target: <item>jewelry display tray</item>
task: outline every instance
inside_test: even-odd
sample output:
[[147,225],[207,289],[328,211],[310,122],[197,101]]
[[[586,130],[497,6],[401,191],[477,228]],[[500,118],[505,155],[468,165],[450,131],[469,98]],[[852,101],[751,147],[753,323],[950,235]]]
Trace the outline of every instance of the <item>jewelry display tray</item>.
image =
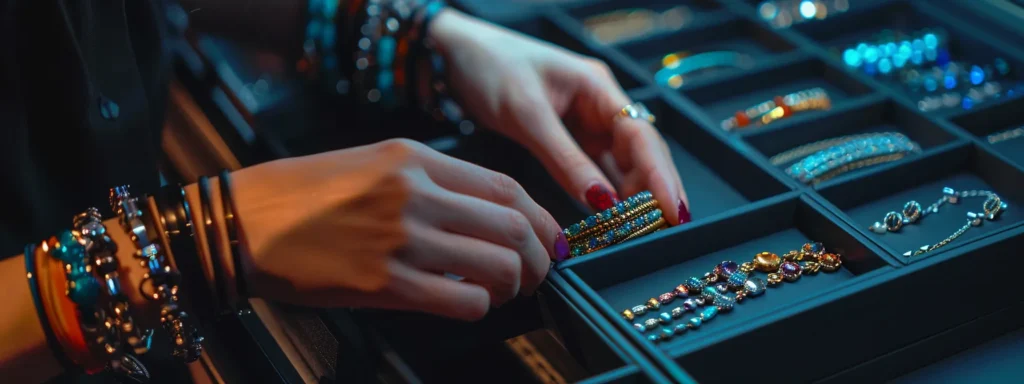
[[[651,108],[687,189],[693,222],[557,264],[549,283],[559,288],[584,319],[596,313],[603,318],[596,324],[609,334],[619,334],[677,382],[740,382],[748,379],[775,382],[873,382],[896,378],[948,355],[995,337],[993,328],[1006,332],[1021,326],[1017,299],[1024,231],[1024,138],[990,145],[986,135],[1024,125],[1024,98],[1004,97],[964,109],[959,106],[931,113],[919,112],[915,96],[891,82],[847,68],[830,44],[868,36],[884,28],[906,29],[941,28],[948,34],[951,54],[963,61],[1003,58],[1011,65],[1010,81],[1022,80],[1024,51],[1007,29],[988,29],[981,16],[959,17],[971,7],[924,1],[852,1],[848,12],[778,30],[757,16],[758,1],[573,1],[535,9],[531,16],[505,24],[584,55],[603,59],[633,99]],[[745,301],[698,328],[667,341],[652,343],[620,315],[621,311],[669,291],[690,276],[700,276],[725,259],[744,263],[763,250],[781,254],[815,240],[843,256],[842,270],[806,276]],[[900,132],[921,145],[921,153],[895,162],[855,170],[814,186],[799,184],[767,158],[799,145],[839,136],[883,131]],[[946,186],[959,190],[981,189],[996,192],[1009,206],[1000,218],[972,228],[945,247],[908,258],[902,253],[938,242],[966,223],[966,213],[980,211],[982,199],[969,197],[895,233],[877,234],[868,227],[913,199],[925,206],[937,200]],[[694,20],[681,30],[609,45],[597,41],[584,30],[584,17],[623,8],[665,9],[676,4],[689,5]],[[651,65],[658,57],[675,51],[719,46],[748,51],[756,63],[751,68],[720,71],[693,78],[676,90],[656,84]],[[801,113],[766,126],[731,132],[719,129],[719,122],[738,110],[779,95],[811,87],[823,87],[833,100],[830,110]],[[528,176],[519,180],[551,212],[564,227],[588,214],[555,186],[536,163],[516,157],[487,166]],[[547,316],[568,345],[592,338],[592,331],[554,322],[562,312]]]

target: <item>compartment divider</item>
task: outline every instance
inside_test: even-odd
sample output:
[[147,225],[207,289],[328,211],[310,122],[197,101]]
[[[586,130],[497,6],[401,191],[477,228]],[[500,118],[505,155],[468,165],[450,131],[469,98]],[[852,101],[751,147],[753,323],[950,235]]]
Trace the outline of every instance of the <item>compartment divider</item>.
[[[738,131],[737,136],[745,140],[752,137],[766,135],[785,134],[785,131],[795,125],[818,121],[824,124],[826,120],[830,119],[842,114],[866,108],[874,104],[879,104],[891,99],[886,95],[879,93],[871,93],[860,97],[855,98],[836,106],[832,107],[827,116],[821,115],[814,116],[802,115],[796,115],[779,121],[779,122],[755,129]],[[767,156],[762,155],[758,157],[766,163],[769,161]]]
[[560,8],[550,7],[543,13],[545,18],[566,33],[584,50],[583,54],[588,54],[604,61],[615,70],[619,70],[626,76],[635,81],[637,88],[653,84],[653,78],[649,75],[647,70],[618,50],[611,46],[599,42],[587,35],[580,22]]

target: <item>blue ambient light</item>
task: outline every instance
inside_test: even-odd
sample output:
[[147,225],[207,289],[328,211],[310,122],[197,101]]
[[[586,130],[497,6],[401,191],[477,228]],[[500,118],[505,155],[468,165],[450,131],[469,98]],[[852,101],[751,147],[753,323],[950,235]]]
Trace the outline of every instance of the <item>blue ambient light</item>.
[[978,85],[985,81],[985,73],[983,69],[976,65],[972,65],[970,72],[970,80],[973,85]]
[[816,13],[816,7],[814,3],[810,0],[803,0],[800,5],[800,14],[806,19],[810,19],[814,17]]
[[892,64],[889,58],[884,58],[879,61],[878,65],[878,69],[881,74],[888,74],[891,72],[892,68]]
[[846,49],[843,54],[844,61],[847,65],[852,67],[856,67],[860,66],[861,62],[861,56],[856,50],[852,49]]

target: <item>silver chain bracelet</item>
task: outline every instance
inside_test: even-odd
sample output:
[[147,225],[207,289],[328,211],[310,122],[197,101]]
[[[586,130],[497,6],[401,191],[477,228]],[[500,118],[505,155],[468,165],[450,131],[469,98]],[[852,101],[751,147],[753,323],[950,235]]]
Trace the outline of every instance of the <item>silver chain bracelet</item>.
[[901,212],[892,211],[887,213],[881,222],[876,222],[868,228],[874,232],[882,234],[889,232],[898,232],[904,225],[913,224],[932,213],[937,213],[944,204],[958,204],[962,198],[982,197],[986,198],[982,205],[983,212],[967,212],[967,221],[964,225],[949,236],[935,244],[922,246],[915,250],[904,252],[903,256],[908,257],[917,256],[934,250],[943,247],[961,236],[972,227],[980,226],[984,220],[994,220],[1009,207],[996,193],[984,190],[975,190],[957,191],[947,186],[943,190],[943,197],[924,209],[917,201],[910,201],[905,204]]

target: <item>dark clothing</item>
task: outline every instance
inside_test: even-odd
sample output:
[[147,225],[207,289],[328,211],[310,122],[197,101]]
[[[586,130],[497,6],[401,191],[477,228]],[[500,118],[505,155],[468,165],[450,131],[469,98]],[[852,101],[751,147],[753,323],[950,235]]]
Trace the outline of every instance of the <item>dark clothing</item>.
[[40,240],[70,226],[73,215],[93,205],[108,215],[107,191],[114,185],[129,184],[137,194],[159,188],[158,162],[160,155],[159,145],[169,72],[169,57],[161,44],[163,22],[160,0],[0,0],[0,136],[0,179],[4,185],[0,201],[0,258],[21,253],[23,244]]

